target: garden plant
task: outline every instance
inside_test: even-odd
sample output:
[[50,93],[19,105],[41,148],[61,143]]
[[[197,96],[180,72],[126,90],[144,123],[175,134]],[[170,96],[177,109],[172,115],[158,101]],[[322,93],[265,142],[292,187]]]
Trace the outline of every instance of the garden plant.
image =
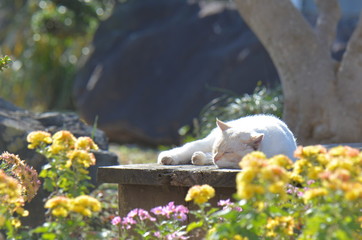
[[2,179],[1,183],[0,198],[1,203],[0,224],[0,228],[5,230],[7,239],[55,239],[59,240],[86,239],[100,239],[100,232],[96,232],[91,226],[94,216],[101,211],[101,204],[95,197],[88,195],[92,186],[89,182],[90,179],[88,169],[90,166],[95,164],[95,158],[92,152],[99,149],[90,137],[82,137],[76,138],[70,131],[59,131],[52,135],[50,133],[42,131],[36,131],[31,133],[27,136],[28,146],[29,149],[34,149],[39,153],[45,156],[48,162],[43,168],[39,175],[43,180],[43,188],[49,193],[44,206],[47,210],[44,224],[34,229],[21,228],[20,216],[26,217],[30,213],[23,208],[25,201],[30,201],[36,193],[40,185],[37,172],[28,166],[15,155],[7,153],[1,154],[1,170],[0,174]]
[[[196,185],[190,188],[185,198],[185,202],[191,202],[194,206],[190,208],[172,201],[164,206],[156,206],[151,209],[133,209],[125,216],[116,216],[114,211],[108,207],[101,209],[108,204],[97,199],[105,199],[100,189],[95,190],[93,196],[89,194],[91,186],[87,168],[96,162],[92,151],[99,149],[90,137],[76,137],[68,131],[60,131],[52,135],[43,131],[36,131],[28,135],[29,148],[37,151],[48,159],[48,163],[43,168],[39,175],[43,182],[43,188],[50,193],[45,201],[46,215],[44,224],[32,230],[21,225],[21,217],[32,216],[24,207],[25,202],[31,200],[35,195],[40,185],[37,173],[16,155],[5,152],[0,157],[0,202],[0,227],[6,234],[7,239],[102,239],[187,239],[191,237],[198,239],[353,239],[362,239],[362,154],[359,150],[346,146],[335,147],[328,150],[321,146],[298,147],[295,153],[297,159],[294,163],[284,155],[278,155],[268,159],[262,152],[254,152],[247,155],[239,162],[241,170],[236,176],[236,192],[233,199],[219,200],[217,208],[208,202],[215,194],[214,187],[207,185]],[[109,229],[101,228],[99,222],[106,220]]]
[[[177,206],[172,202],[165,206],[161,206],[151,209],[150,213],[143,209],[134,209],[125,217],[115,217],[111,223],[121,229],[120,239],[187,239],[191,237],[211,239],[349,239],[362,239],[362,154],[359,150],[346,146],[340,146],[328,150],[321,146],[298,147],[295,156],[298,160],[293,162],[283,155],[278,155],[268,159],[262,152],[254,152],[244,157],[240,163],[242,170],[237,176],[236,181],[237,190],[233,202],[229,199],[218,201],[219,208],[211,207],[207,200],[215,195],[213,187],[206,185],[197,185],[190,188],[185,200],[192,201],[198,206],[198,210],[192,211],[181,205]],[[189,221],[190,217],[195,220]]]

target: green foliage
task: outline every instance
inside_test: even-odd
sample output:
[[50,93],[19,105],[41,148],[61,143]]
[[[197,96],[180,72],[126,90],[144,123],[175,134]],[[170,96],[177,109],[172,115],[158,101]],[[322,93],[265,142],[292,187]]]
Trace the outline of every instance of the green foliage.
[[0,77],[9,81],[0,81],[1,96],[19,106],[40,110],[55,109],[73,109],[71,90],[75,76],[76,68],[81,58],[85,58],[91,51],[88,45],[100,21],[109,15],[116,0],[91,0],[87,1],[79,0],[16,0],[2,2],[0,6],[6,10],[4,25],[0,25],[0,47],[5,54],[11,56],[14,61],[12,68]]
[[0,58],[0,71],[3,71],[3,69],[8,68],[8,64],[12,61],[11,60],[8,56],[3,56],[5,57]]

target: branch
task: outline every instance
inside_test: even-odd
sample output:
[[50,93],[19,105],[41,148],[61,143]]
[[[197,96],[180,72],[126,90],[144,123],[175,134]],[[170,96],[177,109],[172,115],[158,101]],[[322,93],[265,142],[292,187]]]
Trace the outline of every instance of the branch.
[[318,17],[316,25],[316,32],[320,40],[324,45],[328,47],[328,50],[331,50],[332,45],[335,39],[337,30],[337,25],[340,19],[341,15],[340,8],[338,0],[314,0],[317,6],[319,11]]
[[290,89],[298,89],[298,81],[302,82],[307,78],[311,77],[304,75],[316,68],[315,64],[319,61],[321,56],[329,59],[330,53],[323,48],[313,29],[298,10],[294,7],[290,0],[235,0],[237,8],[244,20],[258,37],[270,55],[280,75],[283,87]]
[[362,108],[362,100],[360,92],[355,89],[362,89],[362,40],[362,10],[359,17],[359,21],[348,43],[339,68],[337,73],[338,75],[338,81],[337,88],[338,86],[338,91],[342,99],[344,99],[348,96],[349,103],[351,107],[355,107]]

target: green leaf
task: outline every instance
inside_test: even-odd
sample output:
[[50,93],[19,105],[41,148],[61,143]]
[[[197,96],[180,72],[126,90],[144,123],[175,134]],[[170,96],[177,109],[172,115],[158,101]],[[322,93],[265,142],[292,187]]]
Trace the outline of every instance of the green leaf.
[[42,239],[47,240],[52,240],[56,239],[56,234],[52,233],[46,233],[42,234]]
[[193,222],[188,225],[186,229],[187,232],[193,231],[192,230],[203,226],[204,222],[203,224],[203,221],[196,221],[198,222]]

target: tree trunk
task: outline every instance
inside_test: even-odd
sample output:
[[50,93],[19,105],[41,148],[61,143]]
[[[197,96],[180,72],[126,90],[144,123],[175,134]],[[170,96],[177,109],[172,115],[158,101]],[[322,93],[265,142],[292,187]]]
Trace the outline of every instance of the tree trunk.
[[295,134],[299,144],[331,143],[336,142],[362,142],[362,98],[360,92],[362,88],[362,40],[358,41],[362,36],[362,23],[361,19],[350,41],[341,64],[332,59],[330,50],[335,36],[337,23],[340,18],[338,0],[315,0],[319,10],[319,16],[315,30],[313,29],[289,0],[236,0],[238,9],[242,17],[258,37],[270,55],[277,69],[281,79],[284,97],[284,119]]

